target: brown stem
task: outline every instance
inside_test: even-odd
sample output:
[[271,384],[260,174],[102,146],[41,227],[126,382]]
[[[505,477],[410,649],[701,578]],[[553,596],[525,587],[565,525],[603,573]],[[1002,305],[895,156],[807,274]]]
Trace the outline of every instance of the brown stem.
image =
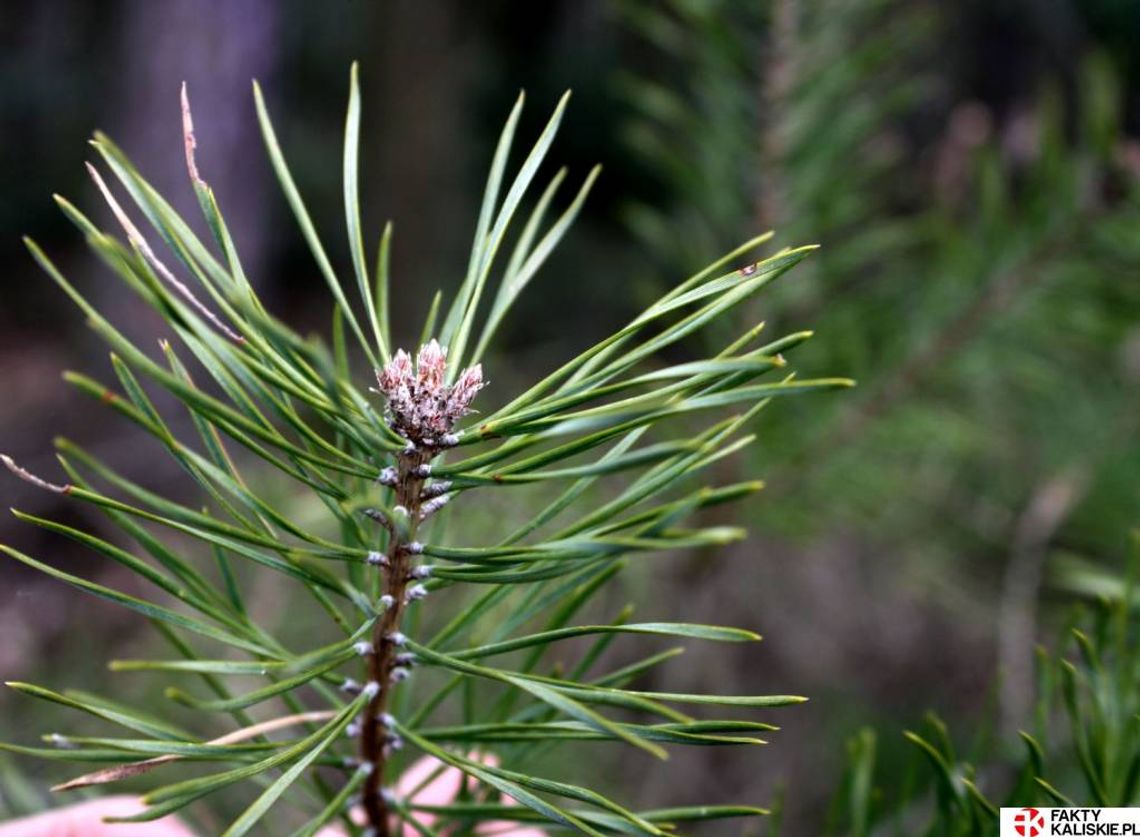
[[389,837],[391,832],[390,813],[382,793],[387,756],[385,749],[388,731],[382,720],[388,704],[388,694],[392,687],[391,676],[399,649],[391,637],[399,630],[405,605],[405,596],[411,570],[409,544],[413,541],[419,517],[424,478],[417,471],[430,457],[424,452],[414,450],[399,455],[395,490],[397,503],[408,511],[408,526],[406,535],[402,536],[394,526],[387,554],[387,566],[384,570],[384,594],[391,596],[392,604],[379,619],[374,630],[369,667],[369,681],[379,684],[380,688],[365,710],[361,734],[361,762],[373,765],[363,788],[363,806],[370,826],[378,837]]
[[1006,567],[998,623],[998,659],[1001,675],[999,695],[1000,717],[1003,732],[1011,737],[1024,726],[1032,711],[1034,691],[1033,651],[1037,630],[1037,605],[1048,548],[1053,536],[1083,497],[1089,481],[1089,474],[1084,466],[1071,466],[1044,483],[1034,494],[1016,525],[1009,562]]
[[760,113],[767,115],[762,129],[758,158],[767,178],[755,195],[754,208],[758,230],[778,228],[789,216],[787,201],[789,197],[786,168],[788,155],[788,141],[785,115],[796,84],[795,57],[798,51],[800,8],[799,0],[777,0],[772,5],[772,20],[768,59],[761,72],[763,83],[760,95]]

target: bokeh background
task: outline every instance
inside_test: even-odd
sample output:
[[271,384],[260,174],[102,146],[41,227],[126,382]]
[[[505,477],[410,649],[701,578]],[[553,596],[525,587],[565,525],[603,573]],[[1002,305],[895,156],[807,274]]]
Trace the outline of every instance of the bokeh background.
[[[106,130],[180,210],[194,211],[183,157],[177,87],[185,79],[194,105],[199,165],[215,189],[250,275],[274,312],[303,332],[328,330],[326,291],[280,196],[257,132],[249,79],[260,78],[295,175],[315,217],[331,230],[341,227],[340,152],[349,62],[359,59],[364,89],[363,202],[367,229],[395,220],[393,325],[399,345],[414,341],[432,292],[461,279],[490,150],[519,87],[528,91],[521,135],[534,136],[564,88],[575,92],[552,158],[580,178],[597,161],[605,170],[577,227],[506,325],[489,376],[513,381],[542,371],[621,324],[645,302],[755,232],[774,227],[779,245],[819,242],[823,248],[748,311],[776,332],[812,328],[817,334],[795,357],[802,373],[858,378],[856,392],[777,403],[757,421],[758,445],[719,476],[761,475],[768,489],[731,513],[754,533],[731,551],[668,558],[629,578],[619,596],[650,603],[641,615],[745,625],[765,634],[761,647],[692,651],[670,685],[811,695],[811,703],[780,716],[783,729],[763,751],[693,753],[660,772],[619,755],[601,768],[644,804],[783,800],[787,833],[817,834],[853,733],[866,724],[880,731],[885,760],[904,759],[901,731],[932,708],[968,737],[983,728],[1015,731],[1032,706],[1031,655],[1081,585],[1120,568],[1140,486],[1140,4],[1131,0],[575,0],[487,3],[233,0],[4,0],[0,15],[0,447],[37,473],[56,474],[50,440],[64,433],[157,490],[186,492],[176,467],[60,382],[64,367],[109,377],[105,350],[24,251],[19,237],[30,234],[132,338],[161,337],[162,327],[97,264],[50,198],[57,191],[106,221],[83,167],[92,130]],[[58,685],[106,682],[101,660],[145,642],[145,625],[8,563],[0,564],[0,676]],[[63,566],[131,585],[78,549],[0,519],[0,539]],[[0,479],[0,503],[105,529],[104,523],[14,479]],[[36,804],[50,770],[4,762],[2,795],[11,808]],[[7,740],[40,728],[40,708],[0,694],[0,732]]]

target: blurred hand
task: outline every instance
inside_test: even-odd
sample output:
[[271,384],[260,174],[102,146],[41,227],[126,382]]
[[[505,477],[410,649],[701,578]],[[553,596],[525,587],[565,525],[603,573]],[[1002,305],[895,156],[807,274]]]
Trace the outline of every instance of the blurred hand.
[[[144,811],[146,806],[137,798],[128,796],[112,796],[57,809],[0,825],[0,837],[144,837],[194,837],[193,832],[175,818],[170,817],[144,824],[108,824],[101,821],[108,816],[128,816]],[[429,781],[426,780],[442,766],[435,758],[425,757],[414,763],[401,777],[396,789],[397,795],[412,799],[422,805],[443,806],[457,798],[464,776],[456,768],[446,767]],[[519,827],[507,822],[486,822],[475,829],[478,834],[515,837],[545,837],[545,831],[532,827]],[[432,826],[438,817],[422,812],[417,819],[426,826]],[[321,837],[343,837],[343,831],[337,827],[321,831]],[[416,837],[418,833],[406,824],[402,831],[402,837]],[[494,757],[484,756],[481,760],[489,765],[494,763]]]
[[[423,805],[444,806],[457,798],[465,775],[455,767],[443,767],[436,758],[424,757],[412,764],[401,776],[396,788],[397,796]],[[519,826],[513,822],[492,822],[481,823],[475,830],[476,834],[499,837],[546,837],[545,832],[533,826]],[[416,817],[420,823],[429,827],[435,824],[437,816],[419,812]],[[419,837],[419,832],[405,823],[399,837]],[[478,755],[478,760],[485,764],[496,765],[498,760],[490,754]],[[340,829],[320,835],[322,837],[344,837]],[[418,787],[437,771],[438,775],[416,792]],[[509,798],[505,798],[508,804],[513,803]]]
[[193,832],[172,816],[148,823],[103,823],[103,818],[130,816],[144,811],[146,807],[138,798],[127,796],[111,796],[64,807],[0,825],[0,837],[144,837],[194,837]]

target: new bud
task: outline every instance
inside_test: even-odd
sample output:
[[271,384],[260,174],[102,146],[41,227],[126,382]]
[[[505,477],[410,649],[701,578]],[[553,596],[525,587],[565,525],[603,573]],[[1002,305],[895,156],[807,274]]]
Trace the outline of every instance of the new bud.
[[410,455],[420,448],[432,449],[452,446],[456,440],[452,431],[456,422],[470,411],[470,404],[484,385],[481,366],[477,364],[461,372],[453,385],[448,386],[446,349],[433,338],[419,350],[414,367],[408,353],[400,349],[385,367],[377,372],[378,391],[386,398],[385,416],[390,426],[409,442],[403,453]]

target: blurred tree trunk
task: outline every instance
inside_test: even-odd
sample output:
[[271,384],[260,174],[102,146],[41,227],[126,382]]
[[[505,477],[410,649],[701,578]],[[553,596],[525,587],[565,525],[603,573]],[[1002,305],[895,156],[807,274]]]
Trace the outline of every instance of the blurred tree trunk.
[[[464,172],[484,172],[490,161],[470,161],[471,152],[479,147],[471,138],[468,102],[477,66],[476,39],[460,25],[455,4],[400,2],[387,4],[378,16],[372,53],[362,57],[365,116],[376,128],[362,135],[363,185],[366,218],[378,235],[385,220],[393,219],[393,331],[396,344],[407,344],[418,337],[425,310],[436,287],[451,291],[462,277],[474,219],[467,197],[477,185],[464,182]],[[374,237],[365,244],[372,252],[378,240]],[[379,173],[369,178],[369,170]]]
[[268,183],[252,174],[250,161],[264,155],[253,108],[250,83],[255,78],[270,84],[279,63],[280,4],[271,0],[124,0],[119,45],[123,65],[113,76],[109,130],[157,189],[171,200],[177,210],[193,223],[200,216],[183,161],[179,84],[187,82],[199,137],[198,164],[204,178],[214,186],[251,281],[263,285],[268,243],[266,200]]
[[[250,79],[272,80],[279,62],[279,4],[271,0],[123,0],[85,18],[74,2],[50,0],[31,9],[25,21],[34,43],[66,57],[77,41],[90,52],[89,67],[106,67],[105,76],[76,88],[99,91],[88,129],[102,128],[124,149],[145,176],[207,241],[207,232],[189,182],[184,161],[179,91],[182,80],[189,86],[201,140],[197,162],[204,176],[215,186],[250,279],[263,285],[270,240],[266,207],[267,183],[248,162],[264,156],[253,110]],[[40,380],[53,382],[23,411],[38,418],[49,412],[57,415],[53,430],[70,436],[82,425],[81,438],[110,463],[134,465],[141,454],[131,442],[118,440],[111,412],[76,410],[75,392],[58,384],[56,374],[38,374]],[[74,264],[54,253],[90,300],[144,350],[156,350],[155,338],[163,334],[156,316],[92,257],[84,255]],[[31,469],[57,473],[49,443],[38,420],[22,428],[19,413],[2,421],[9,448]],[[85,183],[71,198],[103,228],[121,235],[119,227],[91,184]],[[23,484],[14,484],[5,495],[34,511],[57,501]],[[111,176],[106,179],[145,235],[148,228]],[[20,351],[18,368],[34,371],[47,343],[34,352]],[[158,482],[179,472],[172,462],[151,475]],[[181,277],[187,276],[171,256],[167,263]],[[51,367],[67,362],[48,352]],[[159,242],[151,238],[157,252],[167,261]],[[87,367],[89,371],[102,376],[105,369]],[[98,164],[98,154],[92,150],[87,157]]]

